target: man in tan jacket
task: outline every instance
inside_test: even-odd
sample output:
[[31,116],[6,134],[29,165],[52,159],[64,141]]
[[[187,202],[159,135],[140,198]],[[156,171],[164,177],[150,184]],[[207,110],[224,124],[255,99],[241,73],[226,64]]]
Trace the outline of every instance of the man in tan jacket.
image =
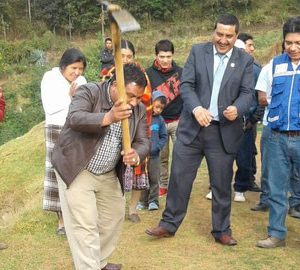
[[[53,152],[52,163],[56,171],[58,182],[61,205],[64,218],[66,232],[73,257],[76,270],[120,270],[122,265],[107,263],[107,259],[114,250],[121,231],[125,213],[125,199],[122,178],[116,172],[118,166],[123,164],[136,166],[145,159],[149,151],[149,140],[146,130],[146,113],[145,108],[140,102],[147,82],[144,74],[141,69],[134,64],[126,64],[124,68],[124,75],[127,98],[127,104],[118,100],[118,95],[115,74],[109,81],[105,81],[99,84],[91,83],[79,87],[71,103],[65,125],[61,132]],[[131,143],[131,150],[125,154],[121,152],[122,142],[121,119],[129,119]]]

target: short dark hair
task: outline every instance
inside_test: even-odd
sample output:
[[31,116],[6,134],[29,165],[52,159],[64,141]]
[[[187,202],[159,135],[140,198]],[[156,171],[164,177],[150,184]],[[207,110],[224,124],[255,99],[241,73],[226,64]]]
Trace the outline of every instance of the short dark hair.
[[285,39],[286,35],[290,33],[300,33],[300,16],[295,16],[297,17],[292,17],[290,18],[284,23],[283,28],[283,39]]
[[242,40],[245,44],[247,40],[253,40],[253,36],[247,33],[239,33],[238,37],[237,38],[241,40]]
[[167,103],[167,98],[164,96],[160,96],[156,98],[153,102],[158,101],[165,106]]
[[70,48],[65,51],[62,56],[59,63],[59,68],[62,70],[64,70],[67,66],[77,62],[82,62],[84,66],[84,70],[85,69],[87,64],[86,59],[83,53],[77,49],[75,48]]
[[106,37],[104,41],[105,44],[107,41],[111,41],[112,43],[112,38],[108,37]]
[[239,31],[239,21],[236,16],[232,15],[234,14],[225,13],[220,15],[219,16],[215,22],[214,31],[217,27],[217,24],[232,25],[236,26],[235,27],[235,32],[238,33]]
[[132,51],[133,55],[134,57],[135,55],[135,49],[133,44],[128,40],[123,40],[122,38],[121,43],[121,49],[128,49]]
[[174,47],[173,43],[169,40],[165,39],[166,40],[160,40],[160,41],[156,43],[155,47],[155,51],[156,55],[158,55],[160,51],[165,51],[163,52],[171,51],[173,55],[174,53]]
[[[128,63],[123,66],[124,74],[124,78],[125,86],[130,83],[136,83],[138,86],[145,87],[147,86],[147,82],[146,77],[144,73],[140,67],[137,64],[133,63]],[[110,80],[112,82],[116,81],[116,73],[114,73],[114,74]]]

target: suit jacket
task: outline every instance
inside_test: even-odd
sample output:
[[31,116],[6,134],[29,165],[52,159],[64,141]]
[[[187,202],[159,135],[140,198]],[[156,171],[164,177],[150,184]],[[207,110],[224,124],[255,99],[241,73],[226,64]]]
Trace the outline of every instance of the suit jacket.
[[[73,98],[69,109],[69,113],[65,124],[61,132],[53,151],[52,160],[52,164],[68,187],[75,178],[86,166],[98,149],[109,129],[108,125],[103,128],[100,124],[106,112],[110,110],[112,106],[109,102],[108,93],[109,84],[105,81],[100,84],[90,83],[79,87],[76,94]],[[149,153],[150,143],[147,134],[146,113],[144,105],[140,104],[134,108],[132,116],[129,119],[129,123],[132,146],[137,152],[142,162]],[[123,186],[122,179],[119,178],[122,188]]]
[[[228,62],[222,81],[219,93],[218,102],[218,107],[220,122],[220,128],[222,141],[226,152],[232,154],[237,153],[243,134],[243,116],[249,109],[253,101],[254,95],[253,68],[253,58],[241,49],[234,47],[232,54]],[[193,109],[199,105],[207,109],[209,108],[213,84],[214,64],[213,44],[209,42],[207,43],[194,45],[192,48],[184,68],[180,88],[180,93],[184,103],[183,110],[180,119],[177,136],[184,144],[190,144],[195,138],[202,128],[193,115]],[[234,121],[227,120],[223,115],[223,111],[230,105],[236,106],[238,111],[238,118]]]

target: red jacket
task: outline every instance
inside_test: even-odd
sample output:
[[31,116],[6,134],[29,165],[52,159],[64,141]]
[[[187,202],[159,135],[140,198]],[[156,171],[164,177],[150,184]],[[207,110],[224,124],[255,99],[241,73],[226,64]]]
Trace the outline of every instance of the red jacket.
[[4,118],[5,110],[5,101],[3,93],[2,96],[0,98],[0,120],[1,122]]

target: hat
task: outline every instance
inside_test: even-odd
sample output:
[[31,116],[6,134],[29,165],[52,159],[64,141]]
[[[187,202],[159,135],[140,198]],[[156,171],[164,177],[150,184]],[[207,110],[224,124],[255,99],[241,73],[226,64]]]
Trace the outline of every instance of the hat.
[[235,41],[234,47],[235,46],[239,48],[244,49],[245,49],[245,44],[242,40],[238,39]]
[[152,92],[152,99],[153,101],[157,99],[157,98],[162,96],[165,97],[165,95],[161,92],[157,90],[156,90]]

